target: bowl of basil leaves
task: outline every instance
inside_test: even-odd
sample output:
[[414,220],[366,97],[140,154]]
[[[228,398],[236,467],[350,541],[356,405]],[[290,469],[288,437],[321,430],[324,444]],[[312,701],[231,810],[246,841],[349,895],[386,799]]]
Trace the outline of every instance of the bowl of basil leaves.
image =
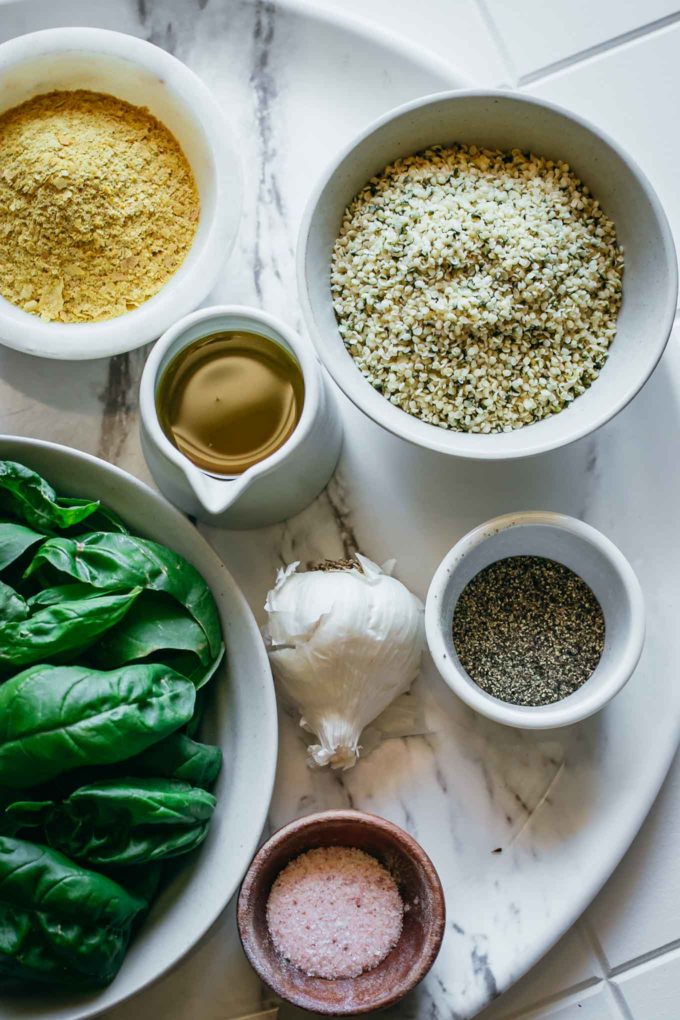
[[271,797],[277,754],[276,706],[268,661],[254,618],[228,571],[188,520],[145,485],[119,469],[78,451],[32,439],[0,437],[0,976],[5,1020],[33,1015],[68,1020],[93,1016],[133,995],[174,965],[206,932],[233,895],[259,841]]

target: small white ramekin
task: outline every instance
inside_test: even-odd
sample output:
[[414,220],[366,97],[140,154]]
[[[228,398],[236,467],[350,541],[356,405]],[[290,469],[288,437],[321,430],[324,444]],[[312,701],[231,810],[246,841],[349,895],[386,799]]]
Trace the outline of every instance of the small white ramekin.
[[[469,532],[446,555],[432,579],[426,602],[426,630],[430,652],[443,679],[460,698],[476,711],[497,722],[519,728],[536,729],[560,727],[575,723],[595,713],[620,691],[635,670],[643,648],[645,629],[644,601],[640,585],[630,563],[611,541],[590,525],[568,516],[549,512],[520,512],[494,518]],[[455,606],[462,591],[477,573],[498,560],[519,555],[541,556],[563,564],[579,575],[590,587],[601,606],[605,620],[605,644],[602,656],[591,677],[575,692],[563,700],[544,706],[519,706],[501,700],[488,694],[472,680],[462,666],[453,644],[452,623]]]
[[209,89],[186,65],[155,45],[129,35],[93,28],[67,28],[46,30],[18,37],[0,45],[0,113],[37,95],[54,90],[84,89],[113,95],[132,104],[145,107],[171,131],[180,144],[192,168],[200,195],[201,211],[195,240],[183,264],[156,295],[137,308],[112,319],[90,323],[48,323],[0,298],[0,343],[37,356],[74,360],[99,358],[127,351],[154,340],[175,321],[195,308],[213,287],[237,235],[241,209],[241,179],[240,158],[222,111]]

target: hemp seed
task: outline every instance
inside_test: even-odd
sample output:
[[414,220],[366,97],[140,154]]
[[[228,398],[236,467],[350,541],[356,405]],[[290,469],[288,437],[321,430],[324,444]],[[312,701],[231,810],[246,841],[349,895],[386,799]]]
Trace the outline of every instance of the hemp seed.
[[509,152],[458,145],[433,148],[394,162],[368,183],[346,210],[332,256],[331,289],[340,335],[359,369],[374,388],[407,413],[445,429],[484,433],[510,431],[562,411],[597,379],[615,335],[622,292],[623,257],[614,226],[569,165],[515,149]]

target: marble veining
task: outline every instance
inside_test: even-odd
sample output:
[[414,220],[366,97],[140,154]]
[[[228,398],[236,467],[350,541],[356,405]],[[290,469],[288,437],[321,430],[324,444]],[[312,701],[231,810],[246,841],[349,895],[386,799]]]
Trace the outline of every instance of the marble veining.
[[[445,884],[449,919],[442,953],[425,983],[387,1017],[468,1020],[529,967],[579,914],[635,831],[677,741],[680,700],[669,673],[680,652],[673,611],[678,589],[667,558],[680,486],[671,470],[680,423],[680,357],[670,350],[653,379],[636,401],[605,429],[572,447],[526,461],[492,465],[446,459],[404,444],[376,427],[340,397],[347,441],[336,477],[313,505],[291,521],[254,532],[227,532],[201,525],[201,531],[227,563],[262,623],[264,597],[280,564],[365,553],[378,562],[396,556],[399,576],[422,598],[441,555],[470,527],[497,513],[530,508],[560,510],[588,520],[608,533],[632,560],[646,591],[650,633],[641,665],[625,692],[602,714],[579,727],[539,734],[510,730],[483,720],[456,699],[427,660],[414,689],[426,721],[424,736],[382,742],[355,770],[342,774],[307,769],[302,737],[294,715],[282,710],[280,767],[268,825],[275,828],[295,816],[330,807],[354,806],[385,815],[408,829],[432,856]],[[374,116],[411,97],[461,84],[415,57],[407,62],[379,42],[266,0],[67,0],[64,21],[114,28],[147,38],[185,60],[215,90],[239,140],[244,168],[244,209],[239,239],[210,300],[256,304],[302,329],[296,295],[294,255],[297,227],[310,189],[329,156]],[[93,452],[149,480],[137,436],[137,386],[146,351],[137,351],[102,362],[65,363],[38,361],[2,348],[0,352],[0,430],[50,439]],[[169,976],[111,1015],[112,1019],[157,1013],[171,1020],[218,1020],[250,1011],[268,999],[241,956],[231,906],[196,952]],[[3,7],[0,38],[55,23],[52,0],[31,0]],[[284,1006],[285,1020],[302,1014]]]

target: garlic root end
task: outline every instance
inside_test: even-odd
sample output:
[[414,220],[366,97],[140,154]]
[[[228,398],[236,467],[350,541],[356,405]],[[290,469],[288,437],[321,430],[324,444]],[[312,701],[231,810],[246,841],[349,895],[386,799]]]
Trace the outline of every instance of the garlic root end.
[[361,749],[360,745],[338,745],[334,747],[329,747],[318,744],[308,746],[308,764],[312,767],[322,767],[330,765],[333,769],[347,770],[353,767],[360,757]]

